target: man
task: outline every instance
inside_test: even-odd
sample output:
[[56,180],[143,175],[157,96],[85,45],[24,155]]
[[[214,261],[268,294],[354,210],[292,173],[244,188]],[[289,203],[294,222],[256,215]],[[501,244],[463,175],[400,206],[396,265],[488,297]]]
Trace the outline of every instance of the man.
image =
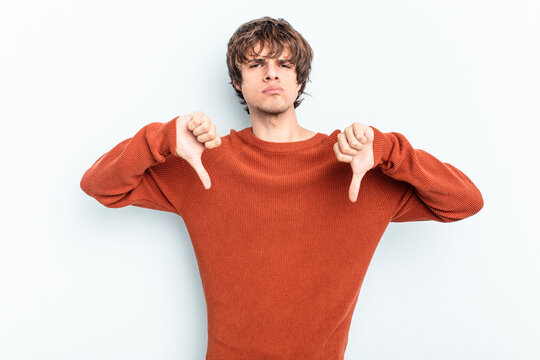
[[234,33],[228,45],[227,62],[232,85],[251,118],[252,126],[220,138],[209,117],[200,111],[179,116],[165,123],[153,122],[100,157],[85,173],[80,188],[106,206],[116,208],[132,205],[176,213],[182,217],[188,229],[198,263],[208,311],[208,345],[206,359],[343,359],[353,312],[367,268],[379,241],[390,222],[433,220],[441,222],[459,221],[476,213],[483,207],[483,196],[470,179],[454,166],[440,161],[425,151],[413,148],[403,135],[395,132],[383,133],[374,127],[355,122],[342,132],[338,129],[327,135],[300,127],[295,112],[309,76],[312,51],[305,39],[284,20],[266,17],[245,23]]

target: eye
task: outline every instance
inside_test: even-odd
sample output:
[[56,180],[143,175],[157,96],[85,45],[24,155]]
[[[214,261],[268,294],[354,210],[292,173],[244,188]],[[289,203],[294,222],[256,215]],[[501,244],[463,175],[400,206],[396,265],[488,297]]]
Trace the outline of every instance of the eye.
[[[287,68],[291,68],[291,66],[286,64],[283,64],[281,65]],[[252,64],[254,65],[250,65],[249,68],[252,68],[261,64]]]

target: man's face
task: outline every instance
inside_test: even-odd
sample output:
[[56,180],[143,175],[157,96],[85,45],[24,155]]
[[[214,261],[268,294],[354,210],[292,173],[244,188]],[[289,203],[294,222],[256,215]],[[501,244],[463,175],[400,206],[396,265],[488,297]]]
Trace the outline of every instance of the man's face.
[[[242,92],[251,114],[255,111],[271,114],[280,114],[292,107],[301,87],[297,82],[296,68],[290,63],[286,61],[290,55],[289,49],[286,46],[278,59],[266,59],[265,57],[268,52],[266,47],[259,57],[248,57],[248,62],[241,67],[243,83],[240,87],[235,83],[234,87]],[[282,90],[270,92],[264,90],[270,87],[280,87]],[[253,49],[257,52],[259,48]]]

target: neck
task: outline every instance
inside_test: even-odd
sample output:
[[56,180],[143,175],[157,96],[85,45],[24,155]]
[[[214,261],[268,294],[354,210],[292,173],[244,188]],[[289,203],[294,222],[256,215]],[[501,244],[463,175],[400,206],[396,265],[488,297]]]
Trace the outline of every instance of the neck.
[[295,111],[292,105],[287,111],[280,113],[272,113],[250,110],[250,114],[252,123],[252,130],[254,135],[262,140],[273,142],[292,142],[304,140],[312,137],[316,133],[301,127],[298,123]]

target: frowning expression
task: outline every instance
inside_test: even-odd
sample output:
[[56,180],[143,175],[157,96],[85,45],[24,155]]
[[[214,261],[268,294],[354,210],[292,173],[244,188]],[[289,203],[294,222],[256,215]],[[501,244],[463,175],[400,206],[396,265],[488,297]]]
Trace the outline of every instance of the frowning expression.
[[[265,58],[268,53],[266,46],[260,56],[248,57],[248,62],[241,67],[243,83],[239,87],[236,83],[233,87],[241,91],[251,113],[255,110],[266,113],[275,114],[283,113],[291,107],[296,99],[301,86],[297,81],[296,67],[289,62],[290,52],[288,48],[284,47],[283,51],[277,59]],[[255,52],[258,52],[258,48],[254,48]]]

